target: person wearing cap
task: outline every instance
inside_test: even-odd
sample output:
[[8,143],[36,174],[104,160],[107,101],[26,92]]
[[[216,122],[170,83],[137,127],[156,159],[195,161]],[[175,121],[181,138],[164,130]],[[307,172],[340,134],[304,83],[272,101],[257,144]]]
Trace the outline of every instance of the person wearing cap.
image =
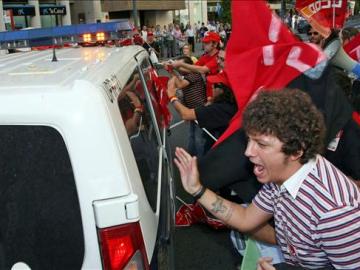
[[[202,41],[204,45],[205,54],[202,55],[198,60],[195,65],[191,65],[177,61],[175,61],[172,65],[177,68],[180,67],[185,68],[192,72],[198,72],[207,76],[210,75],[214,75],[218,73],[218,66],[217,59],[219,44],[221,40],[220,36],[214,32],[208,32],[206,36],[204,37]],[[207,84],[207,96],[210,97],[212,96],[211,85]]]
[[160,47],[157,41],[155,41],[153,32],[148,32],[147,35],[147,40],[148,41],[144,42],[143,47],[148,51],[149,55],[151,51],[154,51],[157,57],[161,56],[160,55]]
[[[206,129],[214,138],[218,139],[227,128],[231,119],[237,111],[237,105],[232,90],[229,88],[227,79],[223,76],[214,76],[210,79],[213,86],[213,103],[194,108],[188,108],[180,102],[176,96],[176,87],[175,83],[171,84],[170,82],[168,85],[167,94],[172,104],[183,120],[193,121],[197,120],[199,126]],[[214,139],[207,135],[206,134],[205,152],[209,150],[214,143]]]

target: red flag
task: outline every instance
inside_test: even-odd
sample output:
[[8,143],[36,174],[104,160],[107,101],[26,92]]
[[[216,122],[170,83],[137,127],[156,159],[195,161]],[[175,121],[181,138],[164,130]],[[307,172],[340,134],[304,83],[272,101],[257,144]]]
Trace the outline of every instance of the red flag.
[[296,0],[296,9],[312,26],[318,32],[325,37],[329,36],[331,32],[331,29],[339,29],[343,27],[345,20],[347,12],[347,0]]
[[360,114],[357,112],[353,112],[352,117],[355,122],[360,126]]
[[232,120],[229,127],[219,139],[217,145],[237,130],[241,126],[242,114],[244,109],[248,102],[256,96],[257,92],[263,88],[279,89],[284,87],[292,80],[305,71],[313,67],[320,62],[327,58],[314,44],[300,42],[288,29],[275,14],[271,12],[264,1],[250,1],[232,1],[232,14],[236,14],[239,16],[233,16],[233,21],[232,34],[227,47],[225,70],[235,95],[238,105],[239,110]]
[[171,120],[171,114],[168,109],[168,105],[169,101],[166,91],[167,87],[167,83],[169,78],[165,76],[158,76],[155,70],[153,69],[152,69],[150,75],[151,73],[151,80],[154,82],[156,89],[158,97],[158,101],[160,106],[160,110],[163,117],[163,123],[165,127],[168,127]]
[[345,45],[344,48],[345,52],[353,59],[358,62],[360,62],[360,34],[358,34]]

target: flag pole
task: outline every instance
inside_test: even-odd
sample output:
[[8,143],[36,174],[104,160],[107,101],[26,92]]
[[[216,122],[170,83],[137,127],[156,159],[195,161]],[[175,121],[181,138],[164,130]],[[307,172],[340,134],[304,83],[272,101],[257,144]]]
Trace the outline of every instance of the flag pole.
[[334,30],[335,26],[335,5],[334,0],[332,1],[333,11],[333,27],[332,27]]

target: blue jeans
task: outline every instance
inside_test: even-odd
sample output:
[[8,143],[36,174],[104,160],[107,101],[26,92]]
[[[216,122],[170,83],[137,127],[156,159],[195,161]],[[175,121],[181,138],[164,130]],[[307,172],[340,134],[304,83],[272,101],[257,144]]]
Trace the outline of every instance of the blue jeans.
[[193,121],[192,120],[189,124],[189,133],[188,150],[191,155],[199,157],[203,155],[204,153],[205,138],[204,138],[202,129]]

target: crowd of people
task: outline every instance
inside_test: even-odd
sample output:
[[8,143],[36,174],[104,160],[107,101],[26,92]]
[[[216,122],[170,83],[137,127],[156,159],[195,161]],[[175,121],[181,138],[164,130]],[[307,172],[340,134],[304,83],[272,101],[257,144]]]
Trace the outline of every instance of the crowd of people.
[[151,26],[142,26],[142,28],[136,29],[142,39],[143,43],[149,43],[149,37],[153,37],[151,41],[152,45],[156,52],[158,58],[172,58],[183,54],[184,45],[188,47],[193,54],[195,51],[195,44],[202,41],[206,32],[217,32],[225,45],[231,34],[231,27],[229,23],[222,23],[218,21],[209,21],[207,25],[199,21],[192,26],[190,23],[184,24],[171,23],[163,26],[157,25],[155,27]]
[[[183,188],[194,197],[194,206],[179,208],[176,223],[180,226],[187,226],[200,221],[192,215],[182,218],[192,209],[201,208],[203,215],[212,215],[211,224],[218,227],[224,225],[251,236],[255,239],[275,246],[282,255],[283,269],[360,269],[360,177],[358,169],[348,169],[360,165],[360,124],[351,119],[327,146],[327,128],[325,118],[329,109],[324,97],[317,97],[297,89],[285,89],[278,91],[262,91],[246,108],[243,114],[244,152],[238,154],[244,156],[253,166],[252,174],[262,186],[257,191],[250,202],[242,197],[238,200],[249,205],[245,207],[226,199],[228,194],[223,194],[222,187],[216,190],[209,190],[207,181],[198,169],[198,161],[205,157],[216,141],[223,133],[238,110],[238,106],[225,69],[226,46],[231,30],[228,24],[215,23],[203,24],[198,23],[193,26],[170,25],[149,30],[144,26],[140,36],[149,43],[143,47],[148,49],[152,47],[160,57],[176,57],[175,60],[162,62],[170,74],[167,91],[171,105],[183,120],[189,121],[188,149],[177,148],[175,162],[180,172]],[[349,101],[350,110],[359,112],[359,83],[340,68],[334,68],[336,76],[335,81]],[[311,27],[308,32],[309,41],[323,49],[327,46],[328,39],[323,37]],[[338,35],[345,46],[358,32],[355,28],[345,28],[332,35]],[[195,42],[201,40],[205,52],[198,59],[193,56]],[[270,259],[262,258],[257,269],[268,270],[275,269]],[[352,147],[348,158],[344,158],[344,144]],[[154,45],[153,35],[159,44]],[[291,20],[291,28],[297,23]],[[202,222],[208,220],[202,216]]]

